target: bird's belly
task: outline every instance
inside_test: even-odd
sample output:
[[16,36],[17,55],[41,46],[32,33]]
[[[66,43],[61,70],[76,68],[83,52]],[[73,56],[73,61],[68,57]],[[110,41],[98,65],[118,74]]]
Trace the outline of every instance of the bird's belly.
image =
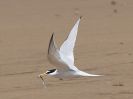
[[70,78],[80,77],[80,75],[78,75],[74,72],[68,71],[70,72],[61,72],[55,75],[54,76],[54,77],[63,79]]

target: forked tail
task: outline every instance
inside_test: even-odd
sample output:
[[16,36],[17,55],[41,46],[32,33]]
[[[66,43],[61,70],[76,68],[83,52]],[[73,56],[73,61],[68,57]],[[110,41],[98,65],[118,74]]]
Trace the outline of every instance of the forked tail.
[[81,71],[80,70],[80,75],[85,76],[102,76],[104,75],[99,75],[91,74]]

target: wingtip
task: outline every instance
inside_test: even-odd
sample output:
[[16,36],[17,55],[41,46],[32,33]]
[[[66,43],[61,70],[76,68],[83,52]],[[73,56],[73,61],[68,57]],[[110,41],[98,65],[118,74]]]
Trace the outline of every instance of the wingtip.
[[52,40],[53,42],[54,33],[53,31],[51,38],[50,39],[48,50],[48,55],[49,53],[50,47]]
[[80,18],[81,20],[83,16],[80,16]]
[[52,34],[52,38],[54,35],[54,31]]
[[55,33],[53,32],[51,37],[51,41],[54,37]]

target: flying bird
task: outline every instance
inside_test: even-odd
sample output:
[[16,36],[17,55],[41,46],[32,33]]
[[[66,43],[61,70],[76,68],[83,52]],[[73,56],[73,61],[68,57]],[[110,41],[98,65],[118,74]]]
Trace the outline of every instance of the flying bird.
[[97,75],[88,73],[80,70],[74,65],[74,48],[77,35],[79,23],[80,23],[81,17],[77,20],[77,22],[76,23],[70,32],[67,38],[63,43],[60,48],[58,48],[55,42],[54,33],[52,35],[49,43],[48,52],[47,56],[50,63],[56,67],[56,69],[52,69],[48,70],[44,73],[39,75],[40,78],[44,81],[43,77],[46,75],[48,76],[52,76],[60,79],[69,78],[77,77],[90,76],[100,76],[102,75]]

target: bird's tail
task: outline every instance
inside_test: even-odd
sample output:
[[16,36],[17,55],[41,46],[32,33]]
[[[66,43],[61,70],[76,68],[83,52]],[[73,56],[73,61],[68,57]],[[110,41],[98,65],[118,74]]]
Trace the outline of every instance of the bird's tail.
[[80,70],[80,74],[83,76],[102,76],[104,75],[99,75],[91,74],[81,71]]

